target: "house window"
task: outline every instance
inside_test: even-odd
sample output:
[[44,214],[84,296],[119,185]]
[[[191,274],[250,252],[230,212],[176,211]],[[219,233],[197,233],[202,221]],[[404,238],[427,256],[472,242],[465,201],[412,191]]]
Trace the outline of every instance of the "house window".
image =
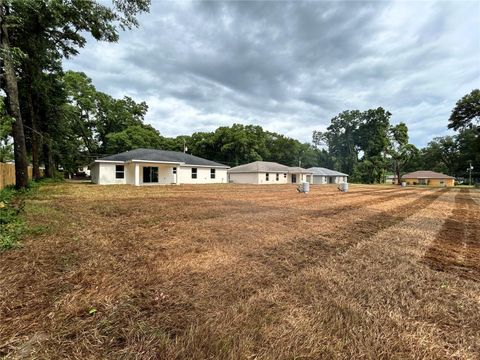
[[115,178],[118,179],[123,179],[124,177],[124,165],[116,165],[115,168]]
[[172,173],[175,174],[177,174],[177,168],[175,167],[172,168]]
[[197,168],[192,168],[191,171],[191,178],[193,179],[197,179]]
[[287,174],[286,173],[283,174],[285,179],[286,177],[287,179]]
[[211,169],[210,172],[210,177],[211,179],[215,179],[216,171],[216,169]]
[[146,183],[158,183],[158,167],[143,167],[143,182]]
[[279,181],[279,175],[277,172],[276,177],[276,181]]
[[269,173],[266,173],[266,178],[265,176],[266,181],[269,181]]

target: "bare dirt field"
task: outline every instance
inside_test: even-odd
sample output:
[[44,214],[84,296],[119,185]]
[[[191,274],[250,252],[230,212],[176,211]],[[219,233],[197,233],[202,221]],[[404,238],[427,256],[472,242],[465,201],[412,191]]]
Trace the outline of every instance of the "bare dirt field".
[[15,359],[253,359],[480,359],[480,191],[466,189],[434,189],[352,185],[349,193],[340,193],[332,186],[313,186],[310,194],[297,194],[293,185],[256,186],[214,185],[153,187],[104,186],[66,183],[44,186],[27,202],[25,217],[30,230],[21,248],[0,253],[0,358]]

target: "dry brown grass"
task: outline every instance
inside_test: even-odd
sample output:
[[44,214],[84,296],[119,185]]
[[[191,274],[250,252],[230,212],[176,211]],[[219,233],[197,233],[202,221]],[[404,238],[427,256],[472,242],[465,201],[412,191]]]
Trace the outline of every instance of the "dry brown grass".
[[293,186],[238,186],[232,185],[163,187],[97,186],[82,184],[42,186],[39,195],[28,201],[26,219],[32,230],[21,249],[0,254],[0,357],[51,359],[347,359],[417,358],[438,359],[446,358],[475,359],[480,352],[480,193],[472,190],[352,186],[349,193],[344,194],[329,186],[314,186],[308,195],[296,193]]

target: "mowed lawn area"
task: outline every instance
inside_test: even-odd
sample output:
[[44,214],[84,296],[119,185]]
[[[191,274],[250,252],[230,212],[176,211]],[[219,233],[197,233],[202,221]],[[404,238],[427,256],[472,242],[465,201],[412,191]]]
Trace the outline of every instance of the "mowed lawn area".
[[47,359],[404,359],[478,359],[480,352],[480,192],[472,189],[438,189],[351,185],[350,192],[341,194],[334,186],[312,186],[310,194],[298,194],[293,185],[264,186],[218,185],[136,187],[65,183],[42,186],[37,194],[27,200],[25,218],[30,230],[23,239],[21,248],[0,253],[0,357]]

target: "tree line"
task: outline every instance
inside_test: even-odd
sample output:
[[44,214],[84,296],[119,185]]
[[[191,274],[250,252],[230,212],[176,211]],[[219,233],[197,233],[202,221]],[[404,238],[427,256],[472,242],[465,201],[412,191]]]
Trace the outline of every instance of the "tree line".
[[97,90],[91,80],[85,73],[62,70],[62,59],[75,56],[86,43],[85,34],[90,34],[95,40],[114,42],[119,39],[119,30],[138,26],[136,15],[149,10],[149,0],[114,0],[110,7],[95,1],[0,0],[1,78],[0,109],[0,161],[15,159],[17,188],[27,186],[27,164],[32,163],[34,179],[40,178],[40,165],[45,164],[45,176],[52,177],[59,168],[71,173],[99,157],[141,147],[187,152],[232,166],[258,160],[273,161],[292,166],[322,166],[349,174],[351,181],[367,183],[383,182],[387,173],[395,173],[399,178],[404,172],[422,169],[438,171],[455,176],[465,176],[471,162],[477,172],[480,165],[479,123],[480,115],[480,90],[474,90],[458,101],[449,120],[449,127],[457,132],[453,135],[433,139],[425,148],[419,149],[409,142],[408,128],[405,123],[392,124],[390,120],[392,114],[381,107],[364,111],[347,109],[334,117],[325,131],[314,131],[312,143],[305,143],[254,125],[235,124],[221,127],[211,132],[201,132],[174,137],[165,137],[156,129],[144,121],[149,106],[144,102],[137,102],[126,96],[119,100]]
[[333,168],[351,175],[351,181],[366,183],[378,183],[383,182],[387,173],[393,173],[399,180],[406,171],[429,170],[445,173],[455,177],[467,177],[471,169],[474,178],[478,177],[480,165],[480,90],[475,89],[457,102],[448,121],[448,128],[455,130],[457,134],[441,137],[437,137],[428,143],[426,147],[419,149],[409,142],[408,127],[402,122],[393,126],[390,122],[391,113],[382,108],[372,109],[365,111],[353,110],[345,111],[334,117],[326,130],[322,132],[316,130],[313,134],[313,143],[327,148]]

